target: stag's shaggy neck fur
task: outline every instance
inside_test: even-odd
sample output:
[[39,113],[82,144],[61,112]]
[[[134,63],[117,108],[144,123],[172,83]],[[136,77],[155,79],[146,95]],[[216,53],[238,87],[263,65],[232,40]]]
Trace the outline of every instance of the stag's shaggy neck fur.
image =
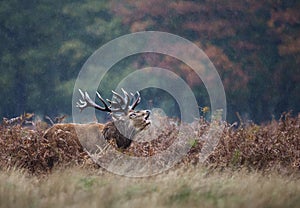
[[108,122],[105,126],[102,133],[103,133],[103,135],[106,140],[115,139],[116,143],[118,147],[124,149],[130,146],[131,143],[133,138],[137,132],[134,127],[130,126],[125,126],[127,125],[126,123],[128,122],[121,121],[123,122],[117,121],[113,122]]
[[106,124],[102,132],[106,140],[115,139],[116,143],[119,148],[125,148],[129,147],[133,139],[137,133],[145,129],[151,123],[148,119],[150,112],[151,111],[145,110],[141,111],[133,111],[126,115]]

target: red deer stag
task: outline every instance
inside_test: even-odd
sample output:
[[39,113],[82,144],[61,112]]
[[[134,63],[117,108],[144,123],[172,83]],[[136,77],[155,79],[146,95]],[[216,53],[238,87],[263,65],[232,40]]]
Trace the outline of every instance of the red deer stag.
[[[95,145],[95,141],[103,138],[106,140],[114,139],[119,149],[120,148],[127,148],[131,145],[132,140],[137,133],[145,129],[151,123],[148,119],[150,114],[150,110],[135,110],[135,107],[140,103],[141,99],[139,92],[135,94],[130,93],[130,95],[124,90],[122,90],[124,97],[112,90],[113,96],[112,100],[107,99],[108,105],[97,91],[96,93],[98,98],[102,102],[103,106],[98,105],[92,100],[87,92],[82,92],[79,88],[79,91],[82,97],[76,105],[81,111],[88,107],[92,107],[101,111],[108,112],[111,116],[113,120],[105,124],[98,123],[80,124],[68,123],[70,124],[56,124],[46,131],[44,135],[45,139],[50,139],[54,137],[61,137],[67,133],[78,138],[82,145],[86,145],[92,150]],[[82,144],[82,142],[86,143],[88,144]]]

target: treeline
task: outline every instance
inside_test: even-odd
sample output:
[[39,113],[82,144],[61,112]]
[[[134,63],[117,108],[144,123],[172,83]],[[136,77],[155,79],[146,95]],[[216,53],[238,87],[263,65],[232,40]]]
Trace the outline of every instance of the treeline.
[[[74,82],[82,66],[88,57],[97,49],[110,40],[131,32],[150,30],[164,31],[179,35],[194,42],[204,50],[216,67],[222,79],[226,91],[228,107],[228,117],[229,121],[238,120],[234,112],[239,112],[242,117],[259,122],[271,119],[273,115],[277,117],[284,111],[292,110],[296,113],[300,111],[300,72],[299,68],[300,58],[300,2],[296,0],[288,1],[259,0],[247,1],[211,1],[182,1],[160,0],[138,1],[98,1],[94,0],[76,1],[67,0],[63,1],[54,0],[50,1],[28,1],[13,0],[0,2],[0,95],[0,116],[11,117],[27,112],[33,112],[43,115],[71,114],[71,105]],[[133,66],[141,67],[147,66],[179,66],[176,72],[181,76],[192,86],[201,106],[210,105],[203,84],[198,80],[193,80],[190,69],[182,64],[178,65],[176,61],[167,57],[158,57],[150,53],[148,56],[132,57],[118,64],[107,79],[100,87],[105,96],[109,96],[109,90],[113,89],[122,76],[134,70]],[[153,107],[163,107],[168,114],[176,114],[177,108],[169,100],[169,95],[165,93],[158,96],[154,89],[144,94],[145,105],[149,105],[150,101]]]

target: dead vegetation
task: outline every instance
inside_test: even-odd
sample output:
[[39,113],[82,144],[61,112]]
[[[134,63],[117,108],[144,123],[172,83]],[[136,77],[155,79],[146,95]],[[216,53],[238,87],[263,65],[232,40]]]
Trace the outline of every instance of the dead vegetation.
[[[235,169],[244,168],[251,170],[271,171],[275,169],[281,172],[299,172],[300,168],[300,114],[296,117],[292,117],[289,113],[285,113],[277,122],[275,120],[263,125],[258,125],[251,123],[241,125],[236,127],[226,123],[219,142],[212,154],[206,159],[205,164],[211,167],[224,169],[225,168]],[[61,131],[49,138],[44,138],[45,129],[42,125],[36,124],[34,129],[25,127],[19,124],[11,125],[6,125],[2,124],[0,127],[0,168],[18,167],[27,170],[31,173],[37,175],[51,172],[54,167],[81,166],[95,168],[99,168],[99,165],[94,164],[78,139],[75,132],[65,132]],[[176,121],[168,120],[171,122],[165,122],[158,132],[148,135],[149,139],[142,137],[143,141],[134,141],[128,149],[124,150],[119,150],[126,154],[137,156],[152,156],[168,148],[177,137],[178,127]],[[191,148],[187,154],[179,163],[197,164],[199,161],[199,154],[203,145],[203,141],[201,137],[209,127],[209,123],[203,120],[201,120],[196,123],[183,125],[194,133],[183,135],[181,139],[190,141]],[[114,143],[110,144],[116,148]]]
[[255,170],[273,170],[275,169],[279,171],[300,171],[300,114],[296,117],[291,117],[290,113],[284,113],[278,121],[274,120],[267,124],[262,125],[258,125],[251,123],[242,126],[236,129],[231,128],[227,125],[216,149],[210,156],[207,163],[215,165],[217,167],[229,167],[238,168],[243,167]]

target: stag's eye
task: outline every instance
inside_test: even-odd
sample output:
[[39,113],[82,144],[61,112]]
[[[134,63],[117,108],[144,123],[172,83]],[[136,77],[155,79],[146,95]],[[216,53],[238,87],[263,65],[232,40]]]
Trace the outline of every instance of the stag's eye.
[[129,119],[130,117],[132,119],[137,117],[136,113],[132,113],[129,115]]

